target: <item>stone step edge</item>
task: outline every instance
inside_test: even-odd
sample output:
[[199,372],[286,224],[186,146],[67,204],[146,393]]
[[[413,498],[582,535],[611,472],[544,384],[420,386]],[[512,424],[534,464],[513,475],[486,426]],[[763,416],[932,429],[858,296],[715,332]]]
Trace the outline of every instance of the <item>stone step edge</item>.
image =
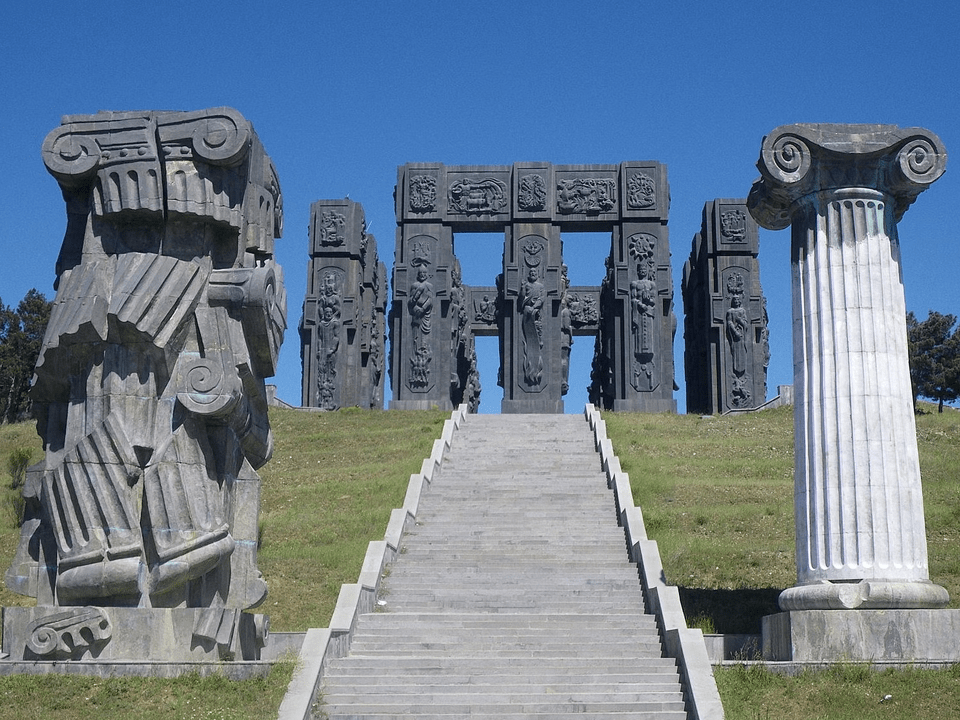
[[596,407],[587,402],[584,412],[594,436],[595,445],[601,457],[601,465],[607,477],[608,486],[613,492],[618,520],[625,533],[630,559],[637,564],[646,606],[657,619],[666,655],[676,659],[685,696],[690,720],[722,720],[724,713],[701,629],[688,629],[676,586],[667,585],[657,542],[648,538],[645,529],[641,509],[635,506],[629,475],[622,470],[620,462],[606,433],[606,424]]
[[313,702],[319,687],[324,665],[329,658],[340,657],[347,653],[357,619],[361,613],[372,611],[375,606],[377,593],[384,568],[400,552],[402,536],[415,521],[423,488],[431,483],[454,443],[456,434],[467,417],[468,409],[467,404],[461,404],[444,423],[440,438],[434,441],[430,456],[422,461],[420,473],[410,475],[403,506],[392,511],[383,540],[369,543],[357,583],[342,585],[329,627],[325,628],[311,628],[307,632],[299,652],[297,666],[278,711],[278,720],[310,720]]

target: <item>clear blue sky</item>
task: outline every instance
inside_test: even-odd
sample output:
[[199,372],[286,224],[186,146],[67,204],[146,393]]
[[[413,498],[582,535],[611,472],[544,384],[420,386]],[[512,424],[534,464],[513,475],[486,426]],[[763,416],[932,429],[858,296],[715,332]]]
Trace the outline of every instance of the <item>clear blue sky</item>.
[[[900,224],[907,306],[923,319],[930,309],[960,314],[960,256],[954,208],[960,198],[960,4],[944,2],[657,2],[388,2],[217,2],[64,1],[9,2],[0,47],[0,134],[5,154],[0,186],[0,243],[3,253],[0,299],[14,306],[32,286],[53,298],[54,265],[65,226],[64,206],[56,183],[41,164],[40,143],[65,115],[107,110],[190,110],[223,105],[235,107],[252,122],[278,170],[284,195],[285,232],[276,249],[286,274],[289,300],[288,329],[276,382],[281,397],[296,404],[300,397],[299,319],[306,278],[308,213],[313,200],[348,196],[362,203],[385,262],[392,264],[395,224],[392,196],[398,164],[435,160],[448,164],[509,164],[519,160],[598,164],[652,159],[667,163],[672,197],[669,223],[678,316],[682,313],[679,278],[705,201],[717,197],[744,197],[757,174],[755,165],[763,135],[779,125],[796,122],[869,122],[928,127],[957,155],[943,178],[919,198]],[[792,380],[789,231],[761,231],[761,278],[768,301],[772,355],[768,396]],[[467,283],[491,284],[501,252],[496,240],[494,250],[473,242],[457,247]],[[606,238],[568,243],[586,257],[569,261],[573,284],[599,284]],[[592,341],[576,339],[567,411],[583,408]],[[481,346],[484,412],[499,412],[500,390],[495,385],[495,344]],[[682,317],[675,349],[679,385],[683,388]],[[676,395],[681,413],[686,408],[683,389]]]

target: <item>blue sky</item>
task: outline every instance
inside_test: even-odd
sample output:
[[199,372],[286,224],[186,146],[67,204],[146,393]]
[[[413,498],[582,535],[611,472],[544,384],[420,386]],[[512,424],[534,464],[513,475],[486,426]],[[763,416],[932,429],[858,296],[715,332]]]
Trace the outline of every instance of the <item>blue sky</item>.
[[[289,326],[276,379],[280,397],[296,404],[300,398],[299,317],[305,288],[309,205],[317,199],[349,197],[361,202],[385,263],[392,264],[395,223],[392,196],[398,164],[435,160],[448,164],[510,164],[516,161],[603,163],[654,159],[667,164],[672,198],[669,226],[678,317],[682,311],[679,279],[706,200],[745,196],[754,180],[761,139],[776,126],[796,122],[865,122],[927,127],[939,135],[950,152],[960,152],[960,4],[930,2],[640,2],[359,2],[63,1],[36,0],[7,7],[0,47],[0,128],[5,160],[0,182],[0,246],[4,254],[0,299],[14,306],[32,286],[53,298],[54,264],[66,223],[60,190],[41,162],[40,143],[65,115],[110,110],[191,110],[224,105],[235,107],[252,122],[278,170],[284,195],[285,230],[276,250],[287,277]],[[958,159],[907,213],[900,225],[907,307],[923,319],[929,309],[960,314],[960,253],[952,211],[960,196]],[[768,302],[772,354],[767,394],[792,381],[789,231],[761,231],[761,278]],[[599,284],[608,240],[599,236],[568,243],[584,256],[568,260],[573,284]],[[501,248],[487,251],[481,242],[458,245],[466,283],[491,284]],[[567,411],[583,409],[592,341],[576,339]],[[484,412],[499,412],[495,344],[481,345]],[[682,317],[675,347],[679,410],[684,411]]]

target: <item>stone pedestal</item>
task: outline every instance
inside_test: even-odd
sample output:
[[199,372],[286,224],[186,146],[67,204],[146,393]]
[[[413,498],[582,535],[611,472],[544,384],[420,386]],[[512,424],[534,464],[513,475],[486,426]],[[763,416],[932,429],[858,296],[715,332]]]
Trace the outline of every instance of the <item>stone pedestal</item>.
[[808,610],[787,612],[765,617],[762,624],[763,659],[769,661],[817,662],[844,661],[960,662],[960,610],[888,609],[884,610]]
[[168,608],[76,607],[35,606],[37,607],[3,607],[3,650],[10,660],[65,661],[132,661],[161,660],[165,662],[240,660],[259,660],[269,632],[269,619],[265,615],[244,613],[237,609]]
[[748,203],[751,214],[764,228],[780,229],[792,224],[793,312],[795,415],[795,506],[798,585],[783,592],[779,605],[785,610],[806,610],[939,607],[949,602],[946,590],[929,582],[920,475],[906,342],[904,293],[901,281],[896,223],[918,194],[942,174],[947,156],[938,138],[927,130],[875,125],[792,125],[778,128],[764,140],[759,167],[763,177],[754,184]]

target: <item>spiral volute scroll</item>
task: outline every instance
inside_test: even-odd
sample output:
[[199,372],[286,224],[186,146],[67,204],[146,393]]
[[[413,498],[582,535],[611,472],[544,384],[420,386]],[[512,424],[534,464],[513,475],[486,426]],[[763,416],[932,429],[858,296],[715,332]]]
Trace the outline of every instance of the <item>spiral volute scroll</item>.
[[53,654],[59,648],[60,642],[60,634],[58,630],[52,627],[46,626],[41,626],[33,629],[27,644],[31,651],[41,657]]
[[43,142],[42,153],[44,163],[52,175],[65,184],[78,184],[94,174],[99,166],[101,158],[100,147],[93,136],[77,133],[73,128],[62,126],[50,132]]
[[226,107],[215,114],[202,118],[191,124],[191,137],[194,150],[197,156],[213,163],[231,165],[243,159],[247,152],[251,136],[249,123],[236,112]]
[[760,168],[765,177],[783,184],[795,184],[803,180],[810,168],[812,160],[810,148],[804,140],[795,134],[785,133],[765,139],[762,150]]
[[928,137],[918,136],[909,138],[902,146],[897,156],[897,161],[899,169],[907,181],[921,185],[929,185],[940,177],[945,172],[946,158],[946,153],[938,138],[931,133]]
[[180,392],[176,395],[179,402],[187,409],[197,414],[209,416],[222,416],[233,410],[241,399],[241,389],[234,376],[226,374],[220,358],[215,357],[197,357],[181,360],[179,374]]

